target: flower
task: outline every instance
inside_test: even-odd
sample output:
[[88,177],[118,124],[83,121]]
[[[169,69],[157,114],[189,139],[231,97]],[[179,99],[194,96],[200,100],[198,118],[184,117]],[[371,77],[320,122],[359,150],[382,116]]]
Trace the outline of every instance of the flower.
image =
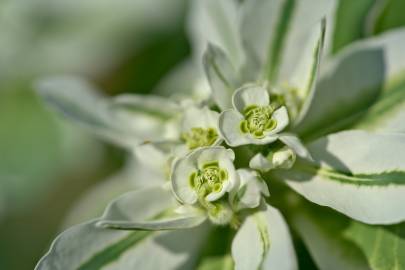
[[268,92],[265,88],[258,86],[247,86],[239,89],[233,94],[232,101],[234,109],[225,111],[221,115],[219,121],[219,127],[222,135],[229,146],[236,146],[248,144],[268,144],[278,139],[277,134],[287,127],[289,120],[288,113],[286,107],[275,104],[271,104],[270,100],[270,96]]
[[[322,63],[323,71],[319,72],[325,38],[326,14],[334,10],[323,0],[312,10],[306,1],[259,1],[205,0],[196,2],[197,14],[193,33],[208,46],[203,56],[203,68],[211,90],[211,99],[203,102],[179,102],[168,113],[160,114],[163,107],[146,106],[139,97],[118,103],[120,109],[129,107],[139,115],[151,118],[146,127],[157,119],[162,125],[150,125],[157,128],[169,124],[177,132],[157,131],[130,145],[143,167],[152,170],[159,181],[147,187],[126,193],[110,204],[102,217],[69,230],[56,239],[50,251],[39,263],[38,269],[42,270],[54,265],[62,265],[66,268],[102,267],[114,260],[117,269],[160,269],[197,268],[210,260],[203,256],[196,260],[204,246],[217,245],[220,241],[231,245],[216,258],[223,264],[230,258],[236,269],[297,269],[298,265],[290,230],[294,232],[316,256],[325,256],[326,260],[315,260],[321,269],[330,269],[329,259],[335,263],[337,269],[370,267],[365,263],[348,259],[340,261],[347,248],[368,250],[368,234],[378,235],[383,227],[372,227],[364,224],[388,225],[404,221],[405,187],[405,140],[403,120],[404,81],[392,78],[401,75],[405,68],[401,55],[405,39],[405,30],[400,30],[357,43]],[[80,106],[81,110],[74,110],[65,99],[52,96],[52,103],[98,133],[127,141],[126,126],[110,121],[116,112],[105,99],[100,99],[101,106]],[[402,240],[390,230],[390,239]],[[339,257],[333,252],[325,253],[324,248],[338,251]],[[312,239],[322,239],[322,249]],[[143,176],[141,182],[155,182]],[[226,233],[217,234],[218,227]],[[290,228],[283,216],[288,216]],[[152,259],[143,254],[154,254]],[[350,233],[343,237],[346,228]],[[346,241],[349,236],[354,242]]]
[[205,106],[201,108],[194,105],[189,105],[185,109],[182,117],[180,123],[180,131],[181,129],[180,138],[180,145],[176,149],[177,156],[181,156],[186,154],[195,149],[202,147],[215,146],[220,145],[223,140],[219,133],[218,128],[218,123],[219,113],[215,111],[211,110]]
[[220,199],[225,193],[230,191],[239,182],[233,163],[235,157],[232,150],[221,147],[208,147],[198,149],[187,156],[176,161],[173,167],[171,179],[173,186],[173,191],[181,202],[188,204],[192,204],[196,203],[198,199],[203,199],[209,201],[214,201]]

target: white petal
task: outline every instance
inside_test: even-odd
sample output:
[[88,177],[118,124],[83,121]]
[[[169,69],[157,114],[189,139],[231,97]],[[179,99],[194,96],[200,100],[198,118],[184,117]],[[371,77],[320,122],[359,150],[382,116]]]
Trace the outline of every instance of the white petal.
[[178,143],[170,141],[162,141],[160,142],[146,143],[138,145],[139,146],[134,147],[133,152],[135,154],[136,160],[140,162],[144,167],[156,173],[161,175],[162,177],[167,179],[167,173],[170,172],[170,166],[169,159],[171,158],[173,150],[178,144]]
[[247,208],[254,208],[258,207],[260,203],[262,198],[262,194],[265,196],[269,196],[268,188],[264,181],[258,174],[256,171],[245,169],[238,169],[237,172],[239,176],[240,184],[238,188],[233,190],[230,195],[229,200],[233,208],[237,211]]
[[[222,160],[223,161],[229,161],[231,165],[235,157],[234,153],[231,149],[227,149],[223,147],[217,146],[215,147],[204,147],[199,149],[195,151],[191,154],[190,153],[189,158],[196,162],[197,165],[201,170],[205,164],[209,162],[215,161],[219,161],[221,165]],[[222,163],[226,166],[228,166],[228,163]]]
[[265,132],[265,136],[277,134],[278,133],[287,127],[289,123],[289,118],[287,110],[288,109],[284,106],[282,106],[273,113],[272,117],[276,120],[277,124],[277,126],[273,130]]
[[229,110],[222,113],[219,118],[219,130],[226,143],[231,146],[236,146],[243,145],[251,143],[251,141],[247,135],[242,133],[240,129],[240,124],[244,119],[241,114],[234,110]]
[[[205,164],[214,161],[218,161],[221,168],[227,170],[228,176],[228,180],[231,185],[234,185],[238,180],[233,163],[235,157],[234,152],[230,149],[226,149],[223,147],[215,146],[217,147],[205,147],[197,149],[188,155],[176,161],[173,167],[172,178],[173,191],[181,201],[188,204],[192,204],[196,202],[197,198],[197,195],[190,185],[189,178],[191,174],[199,169],[202,169]],[[216,193],[209,198],[217,199],[218,194],[223,194],[229,190],[225,189],[223,191]]]
[[266,106],[270,104],[270,99],[268,91],[264,88],[260,86],[256,85],[250,85],[237,89],[233,95],[232,99],[233,105],[235,109],[242,113],[247,106],[253,105],[262,106]]
[[196,127],[207,128],[213,128],[217,129],[218,123],[219,113],[211,110],[206,107],[203,108],[191,107],[185,110],[181,125],[182,132],[187,132]]
[[213,192],[207,195],[205,198],[207,201],[211,202],[215,201],[219,199],[225,194],[227,190],[226,190],[229,185],[230,182],[228,181],[224,183],[222,189],[218,192]]
[[223,189],[217,193],[210,193],[214,195],[207,197],[211,201],[215,200],[221,197],[224,193],[229,191],[235,186],[239,184],[239,178],[236,172],[233,162],[235,158],[234,152],[230,149],[226,149],[223,147],[207,147],[201,149],[199,155],[197,163],[200,169],[207,163],[214,161],[218,161],[219,167],[227,171],[228,175],[228,181],[224,183]]
[[184,203],[191,204],[195,203],[197,200],[197,195],[193,188],[190,185],[189,178],[190,180],[190,175],[198,169],[197,165],[195,160],[188,158],[191,156],[189,155],[179,159],[174,163],[171,176],[172,187],[174,193],[179,200]]

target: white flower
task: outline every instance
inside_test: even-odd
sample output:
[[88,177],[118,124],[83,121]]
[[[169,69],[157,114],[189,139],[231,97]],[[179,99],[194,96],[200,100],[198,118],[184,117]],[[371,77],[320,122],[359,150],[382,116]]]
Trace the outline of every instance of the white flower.
[[219,129],[227,144],[231,146],[236,146],[250,144],[257,144],[259,145],[268,144],[278,139],[278,133],[285,129],[289,123],[289,119],[287,110],[285,106],[278,106],[271,103],[269,94],[266,89],[260,86],[253,85],[249,85],[236,90],[232,98],[233,105],[234,109],[225,111],[220,115],[219,122]]
[[265,172],[269,171],[269,170],[278,168],[279,169],[290,169],[294,164],[296,160],[296,154],[291,148],[287,147],[283,147],[283,148],[277,151],[273,152],[271,151],[266,157],[261,153],[256,154],[251,160],[249,164],[250,168]]
[[181,140],[184,142],[185,146],[188,151],[203,147],[219,145],[222,141],[220,134],[219,136],[218,125],[219,113],[211,110],[207,107],[200,108],[193,106],[184,111],[184,114],[181,121]]
[[205,147],[197,149],[186,156],[177,160],[173,166],[171,178],[174,193],[180,202],[187,204],[195,204],[198,200],[211,202],[219,199],[233,188],[238,185],[239,180],[233,163],[235,156],[233,150],[218,147]]
[[233,209],[237,211],[248,208],[255,208],[259,206],[262,199],[262,195],[266,196],[270,196],[267,185],[257,172],[253,170],[245,169],[238,169],[237,171],[240,180],[240,184],[238,188],[233,190],[230,194],[229,198],[229,202]]

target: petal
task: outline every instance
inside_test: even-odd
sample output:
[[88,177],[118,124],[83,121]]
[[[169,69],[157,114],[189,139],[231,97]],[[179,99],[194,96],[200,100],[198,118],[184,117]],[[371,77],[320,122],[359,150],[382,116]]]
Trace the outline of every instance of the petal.
[[232,244],[232,254],[235,264],[235,269],[238,270],[262,269],[267,270],[275,269],[282,270],[291,270],[298,269],[296,258],[292,241],[287,225],[278,210],[266,204],[265,209],[248,216],[237,233]]
[[[204,147],[197,150],[190,154],[189,158],[197,161],[197,167],[202,168],[206,163],[214,161],[219,161],[221,167],[222,161],[224,166],[229,166],[229,164],[233,164],[233,160],[235,159],[235,155],[233,151],[220,146],[215,146],[217,147]],[[232,165],[231,169],[234,166]],[[230,163],[227,162],[229,161]]]
[[270,104],[270,98],[267,90],[261,86],[253,85],[249,85],[239,88],[233,95],[232,100],[234,108],[243,114],[245,108],[251,105],[266,106]]
[[199,108],[195,107],[191,107],[187,109],[186,109],[184,113],[181,125],[182,132],[186,132],[196,127],[207,128],[213,128],[217,129],[218,123],[219,113],[211,110],[207,107]]
[[233,190],[230,194],[229,201],[233,208],[237,211],[247,208],[255,208],[259,206],[262,199],[262,194],[265,196],[270,196],[268,188],[264,181],[259,175],[256,171],[245,169],[239,169],[237,171],[240,180],[240,184],[238,188]]
[[219,193],[223,194],[231,190],[235,186],[239,184],[239,178],[236,172],[233,162],[235,158],[234,152],[230,149],[226,149],[223,147],[216,146],[218,147],[207,147],[201,149],[200,153],[197,153],[198,157],[197,162],[200,169],[207,163],[214,161],[218,161],[219,167],[226,170],[228,175],[228,181],[225,183],[221,192],[216,193],[212,193],[211,200],[215,200],[219,198]]
[[135,156],[137,162],[145,169],[149,170],[157,175],[160,175],[162,179],[167,179],[171,168],[170,159],[172,156],[174,149],[180,143],[169,141],[161,141],[159,142],[149,142],[141,144],[133,148],[133,152]]
[[226,143],[231,146],[236,146],[243,145],[251,143],[251,139],[240,131],[240,124],[244,119],[241,114],[234,110],[227,110],[220,114],[219,121],[219,130]]
[[219,199],[228,191],[228,187],[230,186],[230,181],[225,181],[227,182],[223,183],[223,187],[222,187],[221,191],[217,192],[213,192],[207,195],[205,198],[207,201],[211,202],[215,201]]
[[278,133],[283,130],[288,126],[289,122],[289,118],[287,108],[284,106],[282,106],[273,113],[272,117],[276,120],[277,124],[277,125],[274,129],[270,131],[266,131],[265,134],[266,136],[270,136]]
[[[220,167],[226,169],[228,174],[228,180],[231,186],[235,184],[238,180],[233,163],[235,156],[231,149],[226,149],[223,147],[215,146],[217,147],[202,147],[192,152],[188,155],[177,160],[173,166],[172,177],[171,175],[173,190],[179,200],[188,204],[192,204],[196,202],[197,198],[197,194],[191,186],[190,183],[190,175],[199,169],[203,168],[205,164],[214,161],[218,161]],[[220,191],[222,195],[228,190],[224,189]],[[212,195],[215,199],[218,194],[216,195]]]
[[179,201],[188,204],[194,204],[197,200],[197,195],[195,191],[190,184],[190,175],[198,169],[197,164],[195,159],[189,158],[192,153],[189,155],[181,158],[176,161],[173,166],[171,176],[171,180],[173,191]]

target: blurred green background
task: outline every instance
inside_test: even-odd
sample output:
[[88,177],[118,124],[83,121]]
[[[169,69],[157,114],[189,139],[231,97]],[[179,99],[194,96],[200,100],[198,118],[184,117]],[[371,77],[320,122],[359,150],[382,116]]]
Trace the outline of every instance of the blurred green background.
[[[87,193],[114,174],[123,164],[126,155],[122,150],[99,140],[45,108],[33,90],[33,82],[39,77],[50,74],[70,73],[81,74],[89,78],[110,96],[125,92],[147,93],[155,89],[161,79],[173,68],[189,57],[191,53],[190,45],[186,34],[186,13],[189,1],[183,0],[4,0],[0,2],[0,248],[0,269],[33,269],[35,264],[48,248],[52,240],[67,224],[79,222],[94,215],[94,209],[83,208],[84,213],[74,214],[69,210]],[[335,53],[354,41],[405,25],[405,0],[340,0],[337,5],[334,32],[331,52]],[[303,263],[312,265],[304,248],[301,255]],[[371,15],[377,6],[380,11],[377,15]],[[98,210],[104,208],[105,204],[94,206]]]

